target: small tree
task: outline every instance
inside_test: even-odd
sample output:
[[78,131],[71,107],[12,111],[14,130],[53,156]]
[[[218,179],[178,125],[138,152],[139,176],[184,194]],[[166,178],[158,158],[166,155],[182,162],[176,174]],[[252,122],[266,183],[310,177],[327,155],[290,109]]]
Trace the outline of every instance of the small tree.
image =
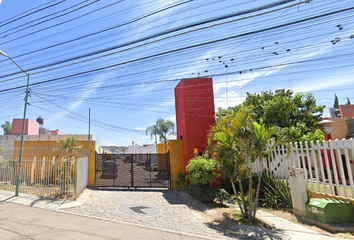
[[65,139],[60,139],[57,143],[57,149],[56,147],[57,156],[58,158],[62,158],[64,160],[63,164],[59,167],[57,169],[59,176],[58,180],[59,180],[61,184],[60,183],[61,190],[67,191],[68,189],[67,183],[72,185],[73,181],[73,169],[74,165],[73,164],[76,159],[76,155],[78,150],[81,146],[78,142],[76,137],[69,137]]
[[[239,110],[236,114],[222,117],[215,126],[211,128],[209,135],[209,143],[212,149],[215,153],[215,159],[220,166],[220,170],[224,172],[231,182],[235,196],[241,211],[243,217],[251,221],[255,220],[259,195],[261,178],[259,173],[256,192],[255,201],[253,201],[253,180],[252,176],[251,165],[257,158],[261,159],[268,154],[277,146],[284,142],[277,134],[278,129],[275,127],[266,127],[262,120],[258,123],[251,118],[252,108],[244,108]],[[241,182],[246,176],[248,179],[248,196],[245,195]],[[238,198],[238,194],[234,185],[235,178],[239,182],[241,199]],[[261,170],[264,168],[261,165]]]
[[5,135],[11,135],[12,133],[12,126],[9,121],[6,121],[4,125],[3,123],[1,126],[3,128],[4,134]]

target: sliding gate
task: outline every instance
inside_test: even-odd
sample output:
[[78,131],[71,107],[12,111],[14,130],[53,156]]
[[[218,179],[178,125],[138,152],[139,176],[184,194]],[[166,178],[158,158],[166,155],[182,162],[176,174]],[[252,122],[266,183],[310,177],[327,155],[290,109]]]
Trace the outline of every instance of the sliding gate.
[[169,154],[96,154],[96,187],[116,187],[139,188],[170,188],[170,173]]

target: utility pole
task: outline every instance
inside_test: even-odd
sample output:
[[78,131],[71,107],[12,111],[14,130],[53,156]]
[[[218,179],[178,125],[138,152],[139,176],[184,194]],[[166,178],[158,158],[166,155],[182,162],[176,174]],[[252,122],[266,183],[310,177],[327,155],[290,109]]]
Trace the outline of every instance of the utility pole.
[[[22,129],[20,147],[19,157],[17,173],[16,185],[15,196],[18,196],[19,187],[21,168],[22,157],[23,151],[23,144],[26,116],[27,106],[28,102],[29,88],[29,82],[30,74],[28,73],[24,70],[9,56],[0,50],[0,55],[2,55],[9,58],[17,67],[21,69],[21,70],[27,77],[26,92],[25,99],[24,112],[23,116]],[[1,0],[0,2],[1,4]]]

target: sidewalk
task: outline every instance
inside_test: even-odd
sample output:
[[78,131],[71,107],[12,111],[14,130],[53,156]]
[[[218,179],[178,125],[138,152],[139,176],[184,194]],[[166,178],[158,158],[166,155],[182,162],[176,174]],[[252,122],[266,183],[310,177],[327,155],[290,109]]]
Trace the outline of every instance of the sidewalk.
[[[344,238],[332,237],[331,235],[318,232],[314,231],[303,226],[282,218],[268,212],[258,209],[256,214],[258,219],[262,220],[269,225],[274,227],[276,229],[267,229],[263,228],[247,226],[242,226],[239,231],[246,231],[250,234],[247,235],[253,237],[256,239],[276,239],[307,240],[311,239],[318,240],[338,240]],[[235,208],[235,209],[239,209],[237,205],[230,202],[226,204]],[[239,226],[235,226],[231,229],[236,230]]]
[[89,193],[88,191],[84,191],[79,197],[76,201],[70,200],[60,199],[45,197],[34,195],[22,193],[19,194],[19,196],[15,197],[13,192],[6,191],[2,190],[0,190],[0,202],[4,202],[13,203],[19,204],[27,206],[39,208],[53,210],[57,210],[69,208],[79,206],[87,199]]
[[[143,192],[139,193],[119,191],[115,191],[102,193],[98,190],[92,190],[86,189],[76,201],[60,199],[55,199],[27,194],[21,193],[19,197],[14,197],[13,192],[4,191],[0,190],[0,203],[4,202],[20,204],[33,207],[57,211],[94,218],[97,218],[116,222],[113,217],[107,219],[106,215],[112,213],[100,208],[97,204],[104,204],[104,208],[108,206],[107,200],[112,199],[111,192],[118,200],[117,195],[122,202],[123,196],[128,195],[133,197],[134,194],[140,194],[136,198],[141,200],[146,193]],[[258,209],[257,217],[277,229],[268,229],[244,225],[228,225],[226,230],[218,229],[216,225],[209,224],[209,230],[215,229],[218,230],[220,238],[228,236],[227,231],[236,232],[238,236],[254,239],[305,240],[325,240],[340,239],[325,234],[319,233],[264,211]],[[185,192],[174,190],[169,190],[175,196],[179,196],[184,201],[172,202],[177,200],[171,199],[170,207],[172,210],[174,218],[182,218],[176,220],[186,231],[189,226],[183,227],[183,224],[188,224],[182,215],[175,212],[177,206],[180,212],[181,207],[180,203],[187,203],[192,213],[198,211],[195,216],[200,218],[202,223],[203,214],[208,214],[208,211],[213,211],[205,205],[193,198]],[[162,213],[159,217],[155,217],[154,222],[162,220],[165,221],[171,218],[165,218]],[[132,222],[132,224],[146,228],[146,222],[141,222]],[[107,201],[103,201],[98,198],[99,194],[106,194]],[[158,231],[169,231],[159,225],[153,228]],[[97,211],[88,212],[91,214],[85,214],[85,210],[93,208]],[[123,219],[119,218],[121,223],[131,224]],[[229,205],[237,209],[237,205],[229,203]],[[160,207],[165,212],[171,211],[166,208]],[[214,239],[216,234],[210,234]],[[205,228],[201,226],[199,231]]]

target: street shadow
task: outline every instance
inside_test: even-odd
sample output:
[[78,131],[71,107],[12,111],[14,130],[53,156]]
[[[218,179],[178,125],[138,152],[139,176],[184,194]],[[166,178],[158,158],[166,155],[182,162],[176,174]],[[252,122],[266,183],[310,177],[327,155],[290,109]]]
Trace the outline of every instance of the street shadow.
[[15,198],[15,196],[10,196],[12,197],[9,197],[0,201],[0,203],[4,203],[13,198]]
[[190,196],[188,193],[176,189],[174,190],[170,190],[163,193],[163,196],[168,203],[172,205],[182,205],[186,206],[192,210],[203,212],[209,209],[209,207]]
[[67,200],[65,199],[53,198],[40,196],[36,199],[31,200],[30,204],[28,205],[32,207],[36,204],[41,202],[45,202],[46,204],[50,204],[55,202],[59,203],[60,201],[60,205],[64,204]]
[[225,236],[233,238],[250,239],[279,240],[284,239],[284,232],[281,230],[262,228],[264,227],[246,225],[242,222],[234,219],[229,216],[229,214],[224,213],[221,217],[215,219],[211,222],[204,223],[208,228],[212,229]]
[[147,188],[138,188],[116,187],[102,187],[98,188],[87,188],[94,192],[103,191],[113,191],[120,192],[118,191],[125,192],[161,192],[163,193],[170,190],[167,189],[161,188],[153,188],[155,189]]

